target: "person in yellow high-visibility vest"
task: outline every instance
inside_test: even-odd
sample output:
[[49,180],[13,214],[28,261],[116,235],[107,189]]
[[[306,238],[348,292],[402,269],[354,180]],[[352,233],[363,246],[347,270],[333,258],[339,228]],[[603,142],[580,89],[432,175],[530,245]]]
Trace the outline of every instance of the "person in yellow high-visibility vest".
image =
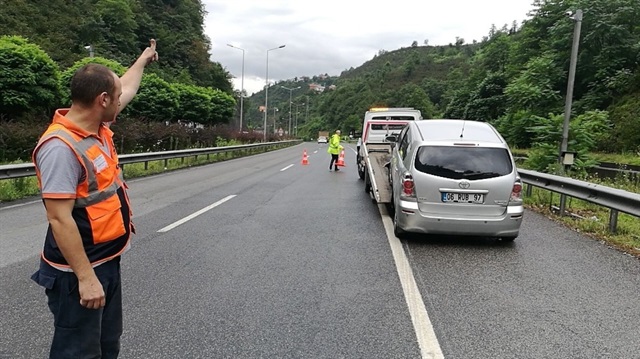
[[340,151],[344,148],[340,143],[340,136],[341,132],[340,130],[336,130],[335,134],[331,136],[327,152],[331,155],[331,159],[329,169],[331,171],[333,166],[335,171],[339,171],[337,164],[338,159]]

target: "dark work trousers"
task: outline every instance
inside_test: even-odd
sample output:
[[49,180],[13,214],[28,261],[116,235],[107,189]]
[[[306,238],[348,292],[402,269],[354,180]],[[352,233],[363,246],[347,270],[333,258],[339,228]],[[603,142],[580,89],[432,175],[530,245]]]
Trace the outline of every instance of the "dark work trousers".
[[[337,154],[331,154],[331,160],[329,168],[330,170],[333,166],[335,170],[339,170],[338,169],[337,163],[339,155]],[[336,163],[335,167],[334,164],[334,163]]]
[[54,317],[54,325],[55,329],[50,352],[50,359],[84,358],[108,359],[117,358],[120,350],[120,338],[123,330],[122,313],[122,301],[120,267],[120,256],[93,269],[103,287],[106,298],[106,306],[100,309],[89,309],[80,305],[80,301],[77,276],[73,273],[59,271],[42,261],[39,271],[33,275],[32,279],[45,288],[45,292],[48,298],[48,305]]

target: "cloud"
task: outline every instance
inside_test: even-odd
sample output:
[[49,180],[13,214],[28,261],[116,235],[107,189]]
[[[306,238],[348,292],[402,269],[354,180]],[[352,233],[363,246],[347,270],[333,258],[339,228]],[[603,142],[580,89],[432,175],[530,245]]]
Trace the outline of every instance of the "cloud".
[[532,9],[531,0],[452,0],[439,2],[429,1],[418,3],[413,0],[397,0],[387,3],[369,3],[353,0],[329,0],[313,3],[289,0],[240,0],[233,2],[218,0],[203,0],[207,13],[205,20],[205,32],[212,42],[212,60],[219,62],[235,77],[234,86],[240,88],[242,73],[242,52],[226,45],[230,44],[244,49],[244,88],[249,94],[259,91],[264,87],[267,73],[267,50],[284,44],[286,48],[269,51],[268,70],[270,81],[291,79],[302,76],[312,76],[326,73],[335,76],[352,67],[358,67],[375,56],[381,50],[390,51],[409,46],[416,40],[420,46],[427,38],[430,45],[444,45],[455,42],[456,37],[464,38],[467,43],[487,35],[492,24],[501,27],[514,21],[520,24]]

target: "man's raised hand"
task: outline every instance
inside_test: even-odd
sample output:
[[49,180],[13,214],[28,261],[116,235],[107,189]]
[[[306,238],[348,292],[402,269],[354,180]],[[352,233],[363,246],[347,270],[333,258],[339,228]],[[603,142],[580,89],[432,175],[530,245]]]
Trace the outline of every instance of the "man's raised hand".
[[158,54],[156,48],[156,40],[151,38],[150,42],[150,46],[145,49],[141,56],[142,58],[146,60],[147,65],[151,63],[151,62],[158,61]]

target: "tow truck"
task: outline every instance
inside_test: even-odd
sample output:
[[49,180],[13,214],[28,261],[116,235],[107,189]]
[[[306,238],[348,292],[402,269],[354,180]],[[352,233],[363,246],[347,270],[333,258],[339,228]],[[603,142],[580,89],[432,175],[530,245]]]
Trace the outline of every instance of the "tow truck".
[[372,108],[365,113],[362,129],[362,136],[358,139],[356,160],[359,178],[364,181],[364,190],[378,203],[391,203],[391,185],[388,178],[388,169],[391,158],[392,143],[386,139],[391,135],[398,135],[409,121],[423,120],[420,110],[412,108]]

